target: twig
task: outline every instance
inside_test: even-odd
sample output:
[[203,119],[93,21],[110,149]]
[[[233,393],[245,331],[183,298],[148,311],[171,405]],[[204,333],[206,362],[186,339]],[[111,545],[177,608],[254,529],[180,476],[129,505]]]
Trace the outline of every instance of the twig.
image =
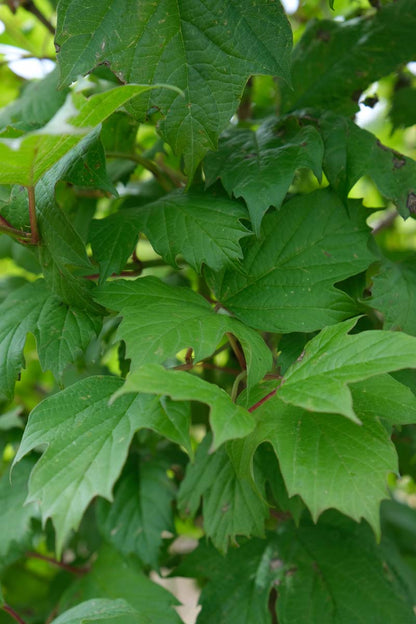
[[236,339],[231,333],[227,332],[226,335],[229,342],[231,346],[239,364],[242,370],[246,370],[246,364],[244,356],[242,352]]
[[23,231],[17,229],[12,226],[4,217],[0,215],[0,232],[6,233],[13,237],[20,239],[26,239],[27,241],[31,240],[31,235]]
[[24,620],[19,616],[13,608],[6,604],[3,605],[3,610],[9,614],[12,618],[20,624],[26,624]]
[[397,210],[393,210],[395,211],[390,212],[383,218],[378,222],[372,230],[372,234],[375,235],[384,230],[389,228],[394,222],[398,214]]
[[35,4],[33,0],[22,0],[21,3],[22,8],[23,8],[34,15],[49,31],[53,35],[55,35],[55,29],[48,19],[45,16],[38,8]]
[[[162,266],[166,266],[166,262],[161,258],[156,258],[156,259],[145,261],[136,260],[134,263],[126,265],[125,269],[118,273],[113,273],[110,277],[114,278],[121,277],[133,277],[138,276],[142,273],[144,269]],[[81,276],[85,279],[94,280],[99,279],[100,275],[99,273]]]
[[151,172],[165,191],[171,191],[172,189],[170,183],[166,179],[162,172],[156,163],[147,159],[136,153],[132,153],[128,154],[122,152],[112,151],[106,152],[106,156],[110,158],[116,158],[130,160],[139,164],[147,170]]
[[226,373],[232,375],[240,375],[241,371],[231,368],[218,366],[204,361],[196,362],[182,364],[174,367],[174,370],[190,370],[196,367],[200,367],[207,370],[215,370]]
[[40,240],[36,214],[35,191],[34,186],[28,186],[27,189],[28,193],[29,205],[29,214],[31,230],[31,243],[34,245],[38,245]]
[[247,372],[248,371],[244,370],[239,373],[234,381],[231,393],[231,398],[232,402],[235,402],[238,395],[239,386],[242,381],[247,378]]
[[279,385],[261,399],[255,403],[255,404],[248,408],[248,412],[253,412],[266,402],[276,395],[277,391],[282,385],[284,381],[283,379],[282,379]]
[[68,572],[77,576],[83,576],[89,571],[88,567],[81,568],[72,566],[63,562],[57,560],[53,558],[34,551],[25,553],[27,558],[34,558],[42,560],[47,562]]

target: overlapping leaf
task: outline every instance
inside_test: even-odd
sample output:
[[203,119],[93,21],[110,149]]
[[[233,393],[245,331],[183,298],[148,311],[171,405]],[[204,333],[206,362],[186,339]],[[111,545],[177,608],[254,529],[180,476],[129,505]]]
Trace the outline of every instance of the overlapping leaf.
[[70,307],[64,304],[48,290],[41,279],[13,291],[0,306],[0,395],[3,399],[12,397],[15,380],[24,364],[23,351],[28,331],[36,336],[39,359],[44,370],[50,369],[58,378],[67,365],[73,362],[97,332],[100,322],[96,316]]
[[88,622],[105,621],[114,623],[115,618],[133,618],[133,622],[143,622],[143,624],[147,624],[143,618],[137,619],[140,617],[135,609],[128,603],[124,600],[120,599],[113,600],[104,598],[94,599],[85,601],[66,611],[57,618],[53,620],[53,624],[83,624]]
[[[47,398],[31,412],[15,461],[16,463],[34,447],[48,447],[35,467],[30,477],[28,501],[39,501],[43,519],[52,518],[56,529],[58,555],[62,550],[63,545],[71,530],[77,528],[84,512],[91,499],[99,495],[111,500],[113,486],[119,475],[126,458],[134,432],[143,427],[153,428],[168,438],[173,427],[169,419],[169,404],[163,403],[156,397],[135,394],[123,397],[110,406],[109,399],[122,386],[122,380],[115,377],[89,377],[70,386],[63,391]],[[181,436],[185,438],[186,432],[181,431]],[[172,437],[176,441],[178,433]]]
[[[372,330],[352,335],[347,334],[356,324],[356,318],[324,329],[306,345],[303,356],[289,368],[278,391],[279,397],[284,401],[312,411],[342,414],[353,420],[357,419],[353,406],[349,383],[357,382],[380,374],[405,368],[416,368],[416,338],[402,333]],[[380,379],[380,392],[383,393],[382,378]]]
[[396,264],[385,259],[381,265],[381,271],[373,277],[372,297],[369,303],[383,314],[385,329],[400,330],[416,336],[416,256],[411,256],[402,262]]
[[195,362],[212,355],[226,331],[234,334],[242,344],[247,362],[249,384],[253,384],[260,380],[270,368],[272,363],[270,352],[259,334],[228,315],[217,314],[203,297],[188,289],[169,286],[157,279],[150,276],[133,281],[121,280],[103,286],[96,290],[95,297],[102,305],[121,312],[122,320],[116,336],[126,342],[127,355],[132,361],[132,369],[154,363],[162,363],[170,357],[174,357],[180,350],[190,348],[194,350]]
[[100,264],[100,283],[102,283],[113,273],[117,273],[122,270],[137,244],[139,232],[135,218],[130,216],[128,210],[121,213],[113,214],[106,218],[93,221],[90,230],[90,240],[95,260]]
[[239,128],[230,129],[220,140],[218,150],[209,153],[204,163],[207,185],[211,184],[219,177],[228,193],[237,197],[243,197],[247,204],[254,230],[258,234],[263,215],[271,205],[279,208],[289,188],[296,170],[301,167],[309,167],[320,181],[322,168],[323,148],[322,141],[317,131],[311,127],[300,128],[297,123],[277,125],[275,120],[263,123],[256,131]]
[[113,72],[124,81],[148,84],[158,82],[174,84],[185,92],[184,100],[173,93],[159,92],[150,98],[146,96],[137,106],[142,114],[152,104],[157,106],[165,116],[160,125],[161,134],[179,156],[183,154],[186,168],[191,175],[208,149],[215,149],[218,134],[226,127],[235,110],[247,79],[253,74],[270,74],[288,78],[291,32],[280,3],[267,0],[258,4],[234,0],[225,4],[212,0],[205,2],[195,1],[179,4],[173,0],[164,0],[155,5],[147,0],[130,0],[121,9],[115,0],[95,0],[89,7],[93,19],[85,20],[83,0],[65,0],[59,4],[56,42],[60,49],[58,59],[61,71],[61,84],[66,84],[104,62],[109,63]]
[[372,17],[366,16],[341,22],[326,20],[314,20],[309,22],[305,32],[295,48],[293,57],[292,72],[293,91],[288,88],[283,88],[283,110],[287,111],[312,106],[317,106],[349,115],[354,114],[358,108],[358,97],[370,84],[394,71],[399,66],[414,59],[416,55],[416,44],[413,33],[416,27],[416,19],[413,0],[400,0],[382,7]]
[[241,269],[227,270],[217,273],[207,271],[207,276],[219,301],[245,323],[262,330],[275,332],[312,331],[345,318],[354,314],[354,305],[347,295],[333,287],[334,283],[356,274],[367,268],[374,258],[367,247],[368,231],[360,202],[350,200],[347,209],[334,193],[328,190],[322,190],[306,195],[298,196],[285,203],[279,212],[265,216],[261,237],[257,240],[247,241],[244,245],[245,255]]
[[237,535],[255,536],[264,537],[264,521],[268,516],[269,511],[264,499],[265,495],[264,484],[257,483],[259,489],[253,486],[251,479],[246,479],[237,473],[225,449],[221,449],[209,455],[210,435],[203,442],[199,447],[195,459],[195,463],[188,466],[187,473],[179,491],[178,502],[180,510],[194,516],[198,509],[202,497],[203,503],[203,519],[205,532],[219,550],[226,552],[229,541],[234,542]]
[[170,263],[176,266],[176,257],[179,253],[198,273],[201,269],[201,265],[205,264],[215,270],[219,270],[232,261],[243,258],[239,240],[251,233],[240,221],[248,216],[244,206],[218,193],[195,191],[190,192],[176,191],[138,209],[131,208],[124,212],[127,218],[134,218],[138,231],[144,232],[149,239],[154,249]]
[[255,425],[255,419],[244,409],[234,404],[228,394],[221,388],[215,384],[211,384],[200,378],[183,371],[168,370],[155,364],[150,364],[145,367],[139,368],[129,375],[123,387],[117,391],[116,396],[123,395],[127,393],[138,392],[170,396],[173,400],[182,401],[196,401],[204,403],[210,406],[210,422],[213,432],[213,449],[218,447],[226,441],[230,439],[242,437],[250,433]]

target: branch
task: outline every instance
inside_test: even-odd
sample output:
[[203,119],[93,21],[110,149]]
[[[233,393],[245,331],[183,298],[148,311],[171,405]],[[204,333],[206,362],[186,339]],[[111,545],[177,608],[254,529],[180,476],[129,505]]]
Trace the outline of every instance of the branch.
[[28,193],[29,205],[29,214],[31,230],[31,243],[34,245],[38,245],[40,240],[36,214],[35,191],[34,186],[28,186],[27,189]]
[[132,153],[128,154],[121,152],[114,151],[106,152],[106,156],[110,158],[116,158],[130,160],[137,163],[152,173],[164,190],[168,192],[172,190],[171,186],[164,176],[161,170],[157,164],[152,161],[147,159],[136,153]]
[[82,568],[69,565],[55,559],[39,553],[33,551],[25,553],[27,558],[35,558],[49,563],[79,577],[85,575],[90,569],[87,567]]
[[[133,277],[141,275],[144,269],[162,266],[166,266],[166,262],[161,258],[157,258],[155,259],[146,261],[142,261],[138,259],[133,263],[126,265],[125,269],[117,273],[113,273],[110,277],[114,278],[123,277]],[[81,276],[85,279],[94,280],[99,279],[100,275],[99,273]]]
[[239,364],[242,370],[246,370],[246,364],[244,356],[239,346],[238,342],[234,336],[231,333],[227,332],[226,335],[229,342],[231,346]]
[[12,226],[4,217],[0,215],[0,231],[18,239],[25,239],[28,243],[31,239],[31,235],[23,231],[17,229]]
[[255,404],[248,408],[248,412],[253,412],[266,402],[276,395],[277,391],[282,385],[284,382],[283,378],[276,388],[275,388],[261,399],[255,403]]
[[2,608],[6,612],[17,622],[20,624],[26,624],[24,620],[16,613],[13,608],[6,604],[4,604]]
[[48,19],[45,16],[38,8],[35,4],[33,0],[21,0],[21,6],[26,10],[34,15],[49,31],[53,35],[55,35],[55,29]]

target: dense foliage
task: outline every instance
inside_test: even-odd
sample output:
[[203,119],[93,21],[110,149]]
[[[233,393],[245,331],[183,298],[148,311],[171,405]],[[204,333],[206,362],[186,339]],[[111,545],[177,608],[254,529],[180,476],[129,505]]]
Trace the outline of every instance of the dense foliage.
[[[8,0],[0,6],[0,54],[0,317],[0,624],[77,624],[102,620],[116,624],[179,624],[176,598],[158,582],[158,575],[193,578],[200,589],[198,624],[410,624],[416,621],[416,226],[416,75],[416,2],[406,0],[305,0],[289,18],[278,0]],[[44,77],[30,80],[34,59],[43,59]],[[26,60],[32,63],[27,79],[20,77]]]

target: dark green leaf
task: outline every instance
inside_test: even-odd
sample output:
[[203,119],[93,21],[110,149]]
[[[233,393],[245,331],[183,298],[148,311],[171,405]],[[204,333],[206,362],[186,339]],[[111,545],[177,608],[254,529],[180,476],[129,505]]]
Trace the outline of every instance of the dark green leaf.
[[389,115],[394,128],[405,127],[410,127],[416,123],[416,87],[407,86],[399,89],[394,92],[392,99],[391,107]]
[[118,273],[122,270],[137,244],[139,232],[135,218],[130,216],[128,210],[111,215],[105,219],[93,220],[90,229],[90,240],[94,258],[100,264],[100,283],[102,283],[114,273]]
[[413,255],[399,263],[394,263],[387,260],[383,261],[378,274],[373,277],[372,297],[369,303],[376,309],[382,313],[384,318],[384,328],[394,330],[401,330],[415,336],[416,332],[416,256]]
[[263,331],[286,332],[298,331],[307,332],[341,320],[354,314],[354,305],[347,295],[333,287],[334,283],[358,273],[367,268],[374,258],[367,247],[368,229],[360,202],[351,199],[347,209],[330,190],[320,190],[308,195],[298,196],[285,203],[279,212],[267,215],[263,221],[262,234],[258,240],[247,241],[242,269],[226,270],[219,273],[207,272],[208,278],[221,304],[244,322]]
[[263,216],[270,206],[280,208],[298,167],[310,167],[320,181],[322,170],[323,146],[321,138],[314,128],[308,126],[301,129],[297,123],[279,125],[274,119],[264,123],[255,131],[239,128],[230,129],[220,140],[218,151],[209,153],[204,163],[207,185],[220,178],[228,193],[237,197],[243,197],[247,204],[254,230],[258,235]]
[[[288,79],[291,42],[290,28],[280,3],[267,0],[258,4],[237,0],[224,4],[214,1],[179,4],[171,0],[164,0],[154,5],[144,0],[130,0],[122,9],[112,0],[95,0],[89,6],[93,19],[86,27],[83,0],[63,0],[59,5],[56,41],[60,48],[58,56],[61,72],[61,84],[67,84],[104,62],[109,63],[112,70],[122,81],[149,84],[157,82],[174,84],[185,92],[185,99],[173,93],[159,92],[152,97],[141,98],[139,108],[142,116],[151,105],[157,106],[164,116],[159,126],[161,134],[179,156],[183,154],[186,168],[191,176],[208,149],[215,149],[218,134],[226,127],[237,106],[247,79],[253,74],[273,74]],[[139,19],[131,19],[131,15],[138,15]]]

